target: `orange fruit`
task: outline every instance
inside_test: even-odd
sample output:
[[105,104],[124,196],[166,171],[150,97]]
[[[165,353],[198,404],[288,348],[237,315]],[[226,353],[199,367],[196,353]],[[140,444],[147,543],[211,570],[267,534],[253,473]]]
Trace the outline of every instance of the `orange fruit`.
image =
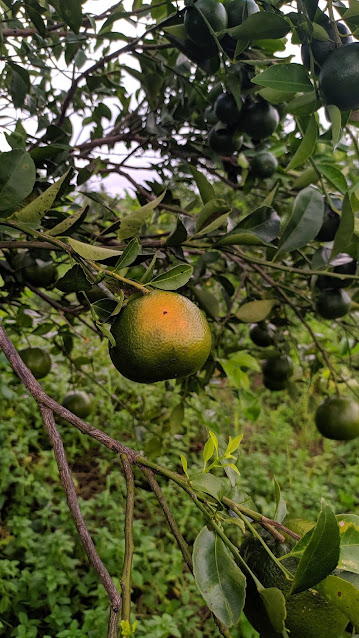
[[110,348],[110,356],[117,370],[127,378],[142,383],[153,383],[158,381],[191,375],[200,369],[208,358],[211,347],[211,332],[204,314],[193,302],[178,293],[163,291],[154,291],[131,300],[116,319],[111,330],[117,345]]

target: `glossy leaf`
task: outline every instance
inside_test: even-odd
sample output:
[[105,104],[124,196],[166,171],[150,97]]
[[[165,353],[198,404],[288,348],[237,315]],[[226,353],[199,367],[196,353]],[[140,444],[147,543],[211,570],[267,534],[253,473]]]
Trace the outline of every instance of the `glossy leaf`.
[[0,211],[10,210],[14,210],[20,202],[28,196],[32,191],[35,183],[36,175],[35,165],[30,155],[22,149],[16,149],[11,151],[0,154]]
[[209,473],[198,473],[191,476],[190,483],[194,490],[197,490],[209,495],[219,502],[220,502],[223,495],[224,489],[223,483],[220,478]]
[[203,204],[206,204],[215,198],[215,192],[213,186],[209,182],[205,176],[193,166],[189,166],[190,170],[194,178],[200,193]]
[[287,613],[286,609],[285,598],[282,592],[277,588],[274,587],[270,588],[257,588],[266,609],[268,616],[275,631],[283,635],[285,628],[285,621]]
[[77,264],[66,272],[65,275],[58,280],[55,285],[58,289],[65,293],[69,293],[76,292],[86,291],[90,290],[93,284],[88,280],[86,275],[82,267],[78,264]]
[[341,112],[337,106],[333,105],[327,105],[327,110],[332,126],[332,139],[334,150],[339,142],[341,138],[342,134],[342,121]]
[[122,253],[122,252],[110,249],[100,247],[89,244],[84,243],[69,237],[68,241],[73,250],[82,257],[93,261],[103,261],[109,258],[114,257],[119,257]]
[[207,203],[202,209],[199,214],[197,218],[196,225],[196,233],[205,228],[207,233],[210,225],[219,218],[223,219],[223,214],[226,213],[224,220],[220,222],[223,223],[228,215],[230,211],[230,209],[226,203],[222,200],[214,199]]
[[200,305],[208,316],[212,317],[214,320],[218,320],[220,312],[219,303],[217,297],[210,292],[210,291],[203,287],[200,288],[196,286],[193,291]]
[[126,247],[123,252],[120,258],[115,267],[114,272],[118,272],[122,269],[130,265],[134,262],[137,257],[139,253],[141,248],[139,242],[137,238],[133,238]]
[[242,305],[236,313],[236,317],[242,321],[246,323],[256,323],[265,320],[270,314],[274,306],[278,304],[278,301],[274,299],[264,299],[249,302]]
[[243,609],[245,597],[246,579],[222,541],[214,532],[204,527],[195,540],[193,551],[193,558],[194,574],[197,585],[207,605],[217,618],[228,627],[232,627],[238,623]]
[[321,510],[316,527],[314,528],[309,542],[301,558],[295,573],[291,591],[292,594],[298,593],[314,586],[328,576],[337,566],[339,559],[339,553],[340,537],[338,524],[332,509],[331,509],[322,498],[321,506]]
[[74,213],[65,218],[64,220],[48,231],[47,230],[47,235],[55,237],[60,236],[67,234],[69,230],[73,231],[78,228],[85,219],[87,215],[89,209],[88,205],[83,208],[81,208]]
[[294,169],[303,164],[312,154],[314,150],[317,141],[318,135],[318,129],[316,119],[313,114],[310,119],[306,130],[302,140],[298,148],[290,162],[287,167],[287,171]]
[[185,264],[176,266],[168,271],[156,276],[156,277],[149,282],[150,285],[156,288],[163,290],[176,290],[186,284],[192,276],[193,268],[192,266]]
[[275,492],[276,504],[276,508],[274,516],[274,520],[280,523],[284,520],[287,514],[287,508],[286,503],[281,494],[280,486],[276,479],[274,479]]
[[356,628],[359,628],[359,590],[349,582],[339,576],[329,575],[326,579],[321,582],[316,588],[333,606],[342,611]]
[[299,192],[295,200],[292,214],[283,232],[278,244],[278,255],[295,250],[305,245],[316,237],[322,225],[324,213],[324,205],[322,195],[316,188],[310,186]]
[[277,64],[272,66],[253,78],[252,82],[256,84],[278,90],[279,91],[296,93],[299,92],[311,92],[313,89],[309,76],[303,65],[293,63],[291,64],[283,63],[285,64]]
[[280,218],[276,211],[264,205],[246,217],[229,233],[219,239],[216,246],[237,245],[270,245],[271,242],[278,237],[280,230]]
[[64,175],[34,200],[20,210],[16,212],[16,218],[23,223],[28,224],[33,224],[41,220],[44,215],[50,210],[60,190],[70,171],[70,168]]
[[188,236],[187,231],[181,218],[178,217],[175,228],[169,236],[165,242],[167,246],[178,246],[185,242]]
[[341,213],[341,217],[339,226],[335,236],[333,247],[331,255],[331,259],[339,253],[344,251],[347,246],[349,245],[353,235],[354,229],[354,215],[351,204],[350,199],[348,195],[346,195],[343,201],[343,205]]
[[118,234],[119,241],[130,238],[138,234],[143,225],[148,219],[153,210],[159,205],[165,196],[165,191],[161,195],[147,204],[128,215],[121,220],[121,225]]
[[347,182],[345,177],[341,171],[336,167],[330,164],[323,163],[318,164],[318,169],[323,176],[339,191],[343,194],[347,193],[348,187]]
[[280,39],[290,32],[290,26],[284,17],[275,13],[265,12],[259,12],[248,16],[248,17],[238,26],[227,29],[226,32],[235,39],[240,40]]

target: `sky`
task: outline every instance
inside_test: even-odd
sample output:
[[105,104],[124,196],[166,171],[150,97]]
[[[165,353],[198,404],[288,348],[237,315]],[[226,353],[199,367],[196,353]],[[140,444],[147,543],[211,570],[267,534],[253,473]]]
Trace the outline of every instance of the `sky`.
[[[133,191],[133,187],[121,176],[113,174],[106,178],[93,178],[86,184],[95,189],[100,189],[101,185],[112,195],[123,195],[125,190]],[[114,0],[87,0],[83,6],[84,12],[97,14],[103,12],[114,4]],[[83,127],[82,120],[79,116],[72,116],[74,131],[73,139],[80,143],[88,139],[91,127]],[[116,155],[120,162],[122,156],[126,155],[128,151],[124,144],[118,143],[114,150],[108,151],[105,145],[98,150],[98,156],[105,158]],[[69,88],[71,81],[71,76],[63,61],[61,71],[56,75],[55,86],[65,90]],[[127,171],[141,184],[145,184],[145,180],[150,180],[156,178],[156,172],[152,170],[142,170]],[[140,158],[131,157],[131,164],[143,167],[153,165],[155,155],[154,151],[148,151],[149,158],[146,162],[146,155]],[[122,25],[126,35],[138,36],[145,29],[141,26],[138,33],[127,21],[116,23],[116,28],[119,32]],[[140,85],[131,75],[125,74],[125,85],[128,94],[134,94]],[[293,61],[300,61],[299,47],[294,47],[289,43],[287,49],[282,55],[295,54]],[[115,119],[119,111],[119,104],[114,104],[112,99],[104,102],[110,107]],[[136,60],[125,54],[120,60],[128,66],[136,66]],[[26,120],[26,128],[29,134],[36,134],[36,123]],[[102,53],[97,51],[81,69],[82,71],[92,64]],[[133,0],[124,0],[123,7],[126,11],[132,9]],[[117,42],[110,46],[114,50],[120,46]],[[8,150],[1,143],[3,150]]]

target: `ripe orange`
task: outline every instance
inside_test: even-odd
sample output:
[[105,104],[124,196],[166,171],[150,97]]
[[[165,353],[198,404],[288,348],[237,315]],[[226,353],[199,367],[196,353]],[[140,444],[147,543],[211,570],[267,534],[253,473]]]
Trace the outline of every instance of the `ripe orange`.
[[154,291],[131,300],[112,325],[112,332],[117,346],[109,348],[112,361],[119,372],[129,379],[142,383],[151,383],[167,379],[189,376],[199,370],[208,358],[211,347],[211,333],[206,318],[200,309],[191,301],[180,294],[164,291]]

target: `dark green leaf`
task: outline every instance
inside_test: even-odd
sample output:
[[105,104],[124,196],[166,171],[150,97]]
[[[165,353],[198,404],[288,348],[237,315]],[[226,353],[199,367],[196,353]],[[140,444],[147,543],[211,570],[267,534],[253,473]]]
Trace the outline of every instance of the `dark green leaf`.
[[290,252],[302,247],[315,238],[319,231],[322,225],[324,213],[324,204],[322,194],[315,188],[310,186],[299,192],[294,202],[292,215],[284,229],[278,245],[278,254],[282,254],[285,252]]
[[276,632],[283,635],[283,631],[285,630],[285,625],[284,623],[287,615],[285,599],[283,593],[277,588],[274,587],[270,588],[257,588],[263,602],[272,625]]
[[340,169],[330,164],[325,163],[321,163],[316,166],[320,172],[325,178],[328,181],[339,191],[343,194],[347,193],[348,187],[347,182],[345,177]]
[[79,33],[79,30],[82,24],[83,17],[82,14],[81,0],[60,0],[60,10],[62,17],[65,22],[75,33]]
[[301,92],[312,92],[313,88],[308,74],[303,65],[292,63],[290,64],[285,63],[281,64],[277,64],[272,66],[253,78],[252,82],[281,91],[294,93]]
[[223,200],[213,199],[202,208],[197,218],[196,227],[196,233],[202,230],[209,232],[213,231],[225,222],[230,211],[230,208]]
[[149,282],[152,287],[158,288],[162,290],[176,290],[186,284],[192,276],[193,268],[192,266],[184,264],[185,265],[178,265],[166,272],[156,276],[154,279]]
[[193,291],[200,305],[208,316],[212,317],[214,320],[218,320],[220,311],[219,306],[218,300],[210,291],[205,288],[201,288],[195,287]]
[[263,206],[246,217],[228,234],[220,238],[217,244],[218,246],[229,245],[255,245],[268,244],[279,236],[280,228],[280,218],[274,209]]
[[193,166],[189,166],[190,170],[194,178],[200,193],[203,204],[206,204],[215,198],[215,192],[213,186],[209,182],[205,176]]
[[89,259],[95,261],[103,261],[109,258],[114,257],[119,257],[122,253],[121,251],[113,250],[96,246],[89,244],[84,243],[69,237],[68,241],[73,250],[78,254],[85,259]]
[[287,167],[287,171],[291,170],[296,168],[305,162],[312,154],[316,145],[317,140],[318,136],[318,128],[315,116],[313,114],[310,119],[304,135],[302,140],[298,148]]
[[36,172],[35,165],[29,153],[19,149],[16,149],[11,151],[0,154],[0,211],[8,210],[14,210],[20,202],[28,196],[32,192],[36,176]]
[[235,39],[240,40],[280,39],[290,32],[290,25],[285,19],[285,18],[275,13],[265,12],[259,12],[249,16],[238,26],[225,30],[229,35]]
[[65,275],[58,280],[55,285],[58,289],[65,293],[70,293],[75,292],[86,291],[91,289],[92,285],[87,278],[84,271],[80,265],[76,263],[76,265],[66,272]]
[[351,204],[348,194],[346,194],[343,203],[341,214],[340,224],[336,233],[335,237],[332,251],[331,258],[335,257],[338,253],[343,252],[350,242],[352,238],[354,230],[354,215]]
[[120,228],[118,235],[119,240],[127,239],[133,237],[138,234],[143,225],[147,220],[152,212],[160,203],[165,195],[164,191],[159,197],[133,212],[122,219]]
[[332,510],[322,498],[321,505],[321,510],[316,527],[314,529],[309,542],[301,558],[295,573],[291,591],[292,594],[298,593],[314,586],[328,576],[337,566],[339,559],[339,555],[340,537],[338,523]]
[[180,217],[178,217],[175,229],[174,229],[165,242],[167,246],[178,246],[182,244],[187,239],[188,235],[187,231]]
[[139,253],[141,248],[137,238],[133,238],[126,247],[123,252],[120,258],[115,267],[114,272],[119,272],[121,269],[130,265],[134,262],[137,257]]
[[209,608],[221,622],[230,627],[238,623],[244,605],[246,581],[245,577],[235,562],[221,539],[213,532],[204,527],[195,540],[193,552],[194,573],[197,585]]

